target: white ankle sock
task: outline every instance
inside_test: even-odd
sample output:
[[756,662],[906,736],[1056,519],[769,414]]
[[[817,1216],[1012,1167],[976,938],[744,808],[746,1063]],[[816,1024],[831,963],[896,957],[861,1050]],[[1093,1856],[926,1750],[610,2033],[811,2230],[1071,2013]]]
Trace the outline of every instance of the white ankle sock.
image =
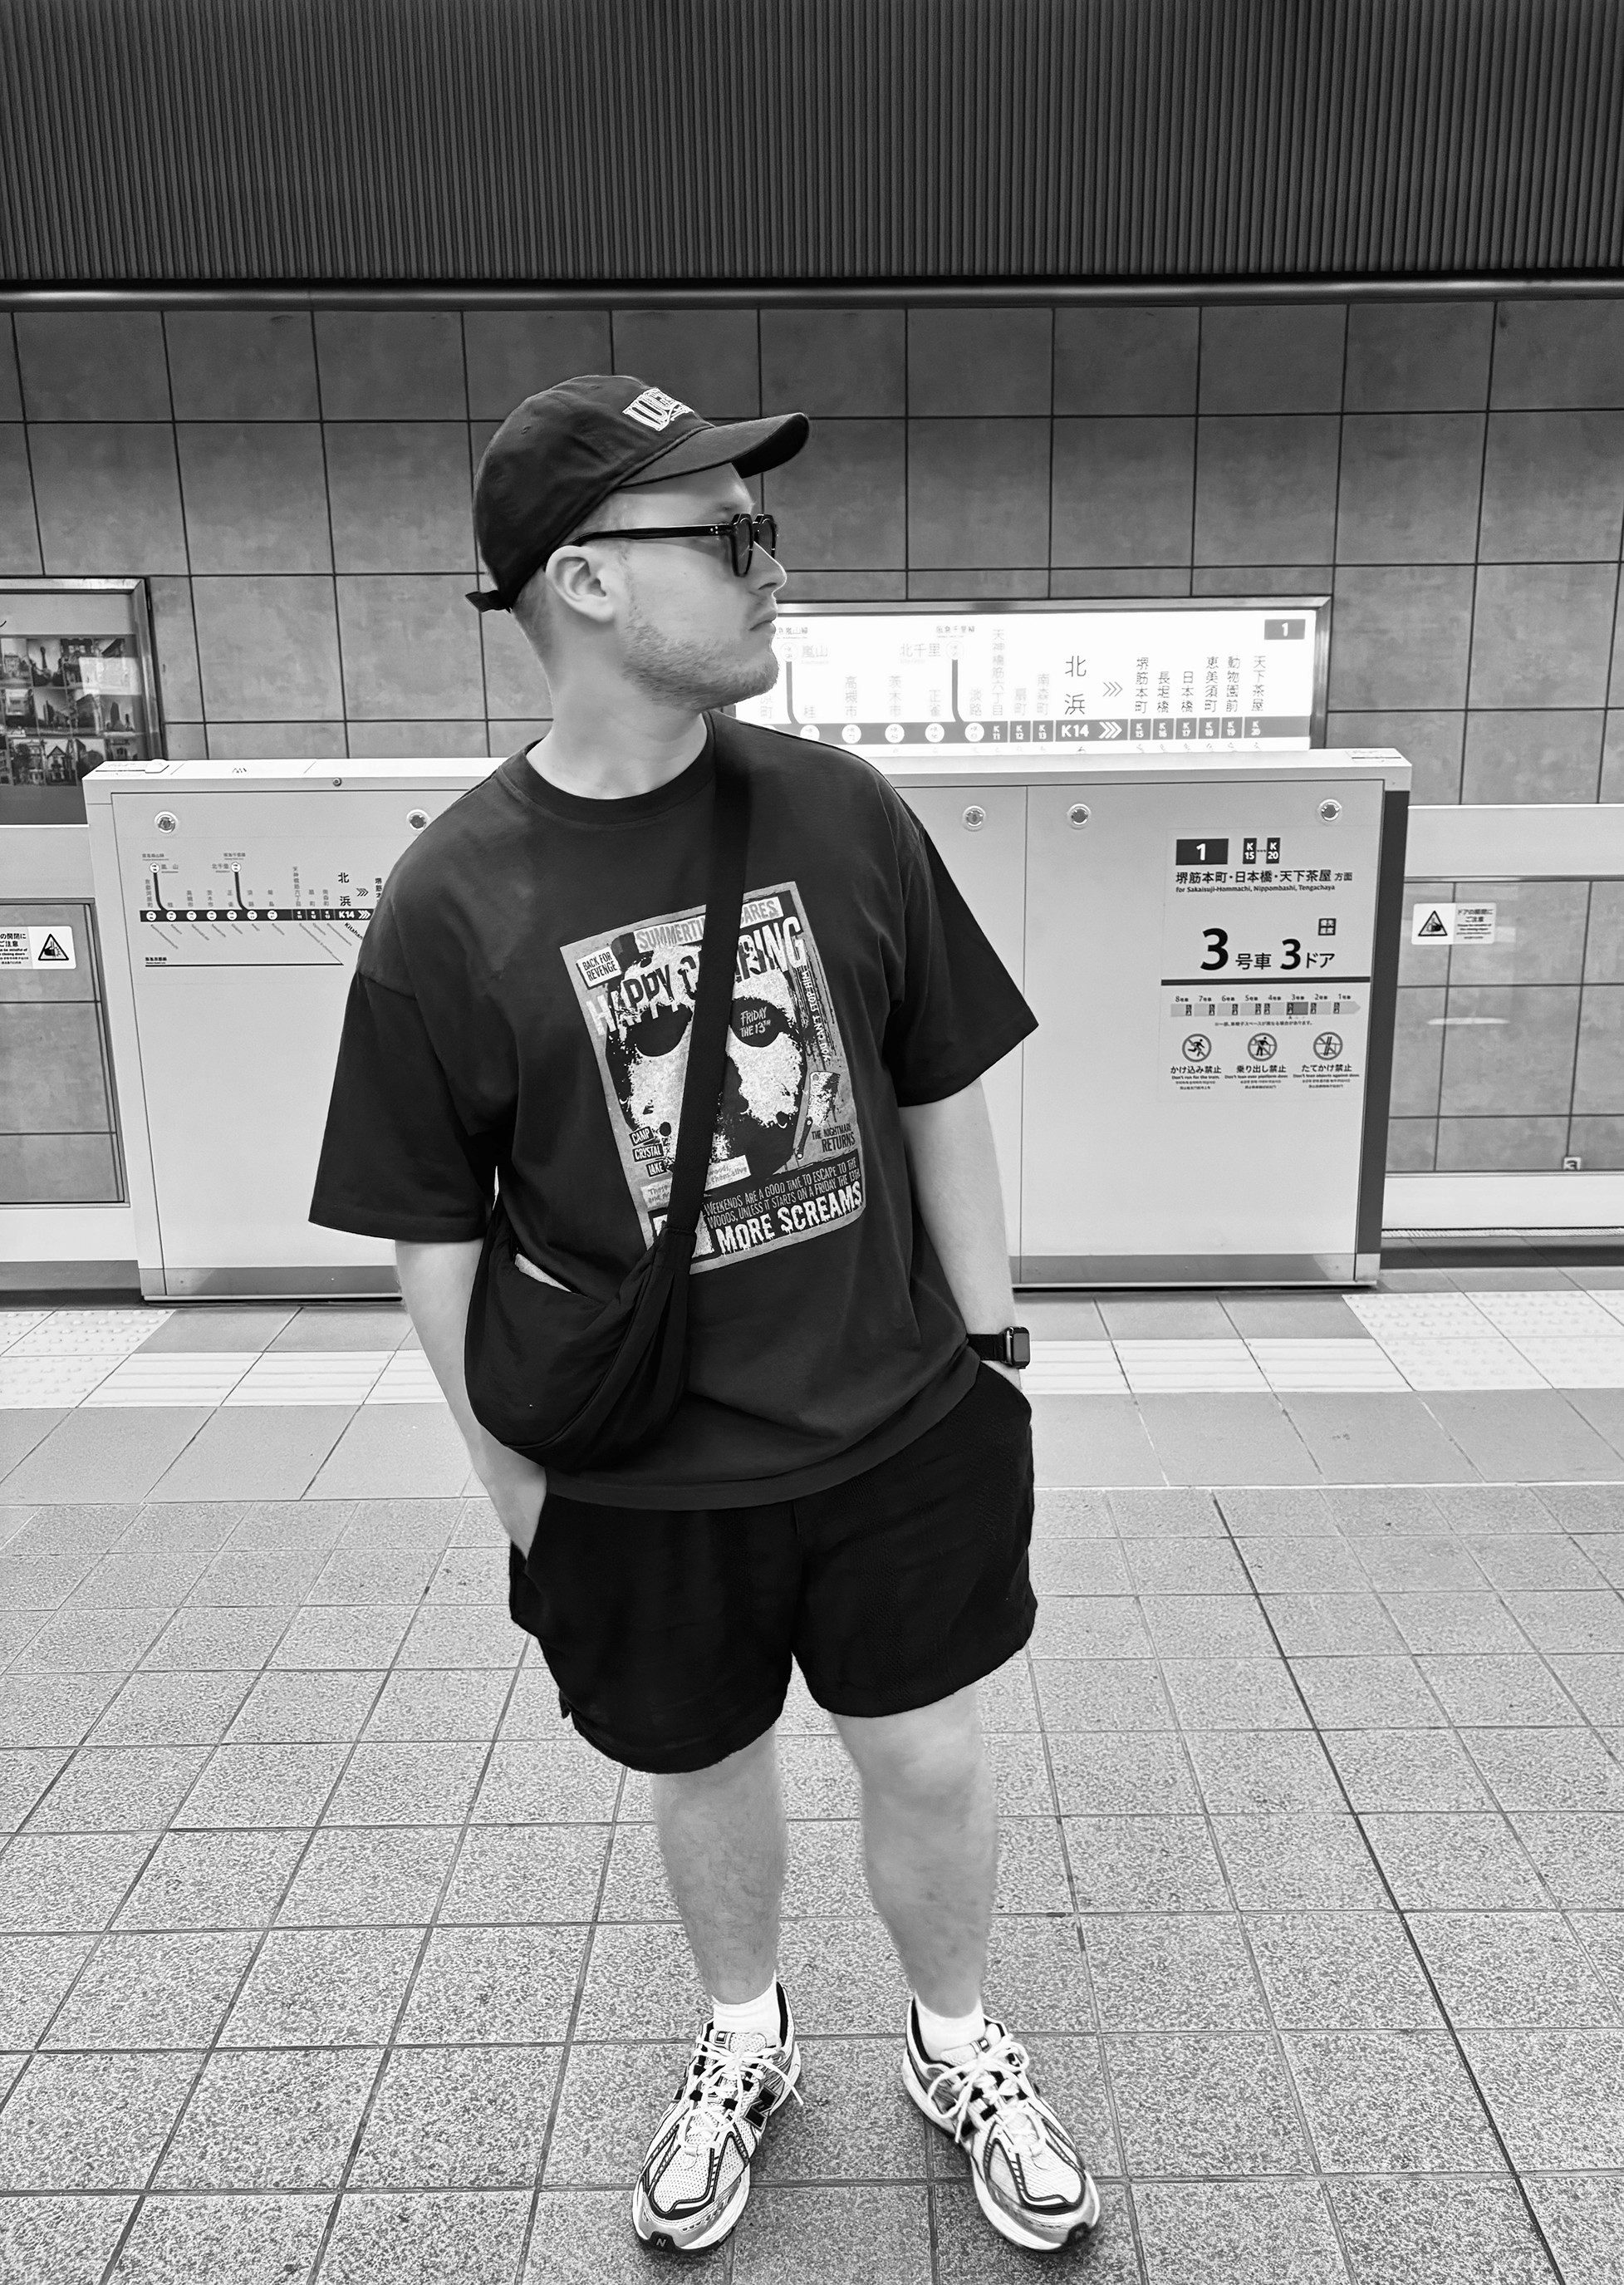
[[736,2037],[754,2035],[763,2038],[768,2044],[776,2044],[781,2028],[778,1980],[775,1976],[762,1994],[749,2002],[734,2004],[723,2003],[712,1997],[711,2006],[714,2030]]
[[985,2016],[979,2000],[972,2010],[961,2016],[942,2016],[929,2009],[915,1995],[915,2003],[922,2042],[926,2053],[932,2060],[945,2061],[956,2049],[970,2047],[985,2031]]

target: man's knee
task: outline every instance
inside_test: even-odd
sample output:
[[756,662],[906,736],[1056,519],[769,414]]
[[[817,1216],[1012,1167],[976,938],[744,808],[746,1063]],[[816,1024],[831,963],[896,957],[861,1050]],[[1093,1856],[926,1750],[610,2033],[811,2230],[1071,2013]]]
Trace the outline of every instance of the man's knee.
[[836,1717],[837,1729],[859,1773],[867,1794],[922,1810],[962,1807],[984,1783],[985,1762],[975,1691],[969,1688],[932,1706],[895,1716],[874,1718]]

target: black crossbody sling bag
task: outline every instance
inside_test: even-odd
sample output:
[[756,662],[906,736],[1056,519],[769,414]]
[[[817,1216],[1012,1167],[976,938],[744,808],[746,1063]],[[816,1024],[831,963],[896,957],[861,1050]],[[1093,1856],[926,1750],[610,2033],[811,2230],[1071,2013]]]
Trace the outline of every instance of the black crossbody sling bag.
[[533,1278],[515,1267],[515,1233],[498,1196],[486,1235],[470,1300],[465,1341],[465,1376],[474,1416],[494,1438],[537,1462],[573,1471],[611,1462],[646,1443],[669,1420],[686,1386],[687,1282],[723,1080],[743,890],[749,796],[742,767],[723,751],[724,725],[718,724],[705,916],[669,1204],[663,1227],[609,1300],[602,1300]]

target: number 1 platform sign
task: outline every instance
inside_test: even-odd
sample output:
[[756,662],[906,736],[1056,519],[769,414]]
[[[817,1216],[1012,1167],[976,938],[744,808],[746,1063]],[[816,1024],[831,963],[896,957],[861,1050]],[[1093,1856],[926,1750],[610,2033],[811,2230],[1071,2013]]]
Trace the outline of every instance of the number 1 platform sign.
[[1369,1012],[1372,880],[1361,878],[1351,837],[1320,826],[1271,830],[1265,820],[1253,830],[1176,834],[1169,845],[1164,925],[1160,1046],[1165,1087],[1181,1095],[1340,1093],[1355,1087],[1363,1077]]

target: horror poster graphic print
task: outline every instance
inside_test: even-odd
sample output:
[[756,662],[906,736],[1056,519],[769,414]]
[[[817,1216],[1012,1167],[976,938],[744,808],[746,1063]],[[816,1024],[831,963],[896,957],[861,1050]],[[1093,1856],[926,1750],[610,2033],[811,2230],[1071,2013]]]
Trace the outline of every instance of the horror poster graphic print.
[[[863,1158],[848,1064],[821,963],[797,887],[793,882],[747,894],[742,909],[725,1071],[694,1263],[695,1270],[796,1244],[854,1221],[864,1205]],[[582,939],[561,948],[593,1048],[622,1162],[647,1244],[658,1233],[669,1201],[704,919],[702,906]]]

